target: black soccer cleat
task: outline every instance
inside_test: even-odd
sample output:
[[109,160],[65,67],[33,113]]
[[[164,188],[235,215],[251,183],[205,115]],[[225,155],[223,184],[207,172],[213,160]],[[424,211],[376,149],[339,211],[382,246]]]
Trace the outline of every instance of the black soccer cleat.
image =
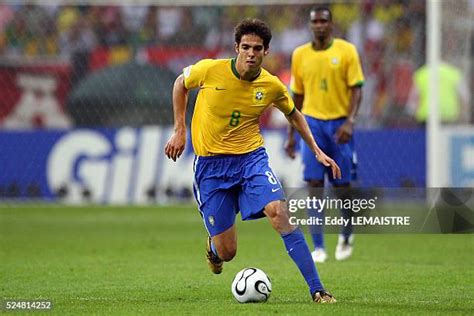
[[214,254],[211,248],[211,237],[208,236],[207,240],[206,253],[206,257],[208,265],[211,270],[214,274],[219,274],[222,272],[223,268],[223,260],[218,257],[218,256]]

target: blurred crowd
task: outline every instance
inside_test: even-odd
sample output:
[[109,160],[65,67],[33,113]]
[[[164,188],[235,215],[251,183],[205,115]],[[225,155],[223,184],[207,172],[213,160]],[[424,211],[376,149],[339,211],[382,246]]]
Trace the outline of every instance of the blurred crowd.
[[[298,45],[311,40],[308,24],[309,5],[223,6],[206,6],[184,7],[156,6],[28,5],[0,5],[0,56],[33,58],[37,57],[68,58],[87,55],[99,48],[116,49],[117,63],[136,58],[142,47],[197,47],[219,51],[219,56],[233,56],[233,28],[243,17],[258,17],[266,21],[271,27],[274,35],[271,45],[271,53],[264,66],[285,82],[289,83],[289,68],[292,50]],[[414,122],[406,110],[415,70],[425,63],[425,1],[397,0],[364,0],[349,2],[334,2],[331,6],[336,27],[335,34],[348,40],[357,45],[366,77],[363,102],[360,115],[360,124],[367,127],[382,126],[408,126]],[[276,119],[269,117],[267,124],[278,124]]]
[[209,49],[233,49],[233,28],[243,17],[260,17],[270,24],[276,36],[273,45],[276,51],[289,54],[295,46],[310,39],[305,18],[306,6],[218,6],[196,7],[138,6],[107,6],[73,5],[58,6],[46,5],[0,5],[0,53],[5,54],[22,54],[28,56],[46,55],[50,56],[67,55],[78,49],[90,50],[98,46],[113,47],[123,45],[138,47],[151,45],[178,46],[203,46]]

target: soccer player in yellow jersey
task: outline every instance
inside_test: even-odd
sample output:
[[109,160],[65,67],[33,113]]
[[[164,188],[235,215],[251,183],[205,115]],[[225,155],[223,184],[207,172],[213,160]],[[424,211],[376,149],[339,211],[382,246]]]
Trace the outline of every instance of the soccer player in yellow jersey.
[[271,32],[264,22],[257,19],[245,19],[235,27],[235,50],[238,56],[234,59],[203,60],[184,69],[182,74],[176,79],[173,89],[174,133],[164,148],[168,158],[175,160],[182,154],[186,141],[185,111],[187,106],[188,90],[199,88],[192,121],[191,135],[195,153],[194,170],[195,175],[194,192],[208,235],[206,254],[208,263],[212,271],[217,274],[221,273],[223,261],[231,261],[236,254],[237,244],[235,225],[236,214],[240,212],[243,220],[257,219],[266,216],[275,230],[281,235],[289,255],[298,267],[306,281],[313,299],[316,303],[334,303],[334,297],[325,290],[320,280],[301,230],[290,224],[282,186],[270,167],[259,127],[259,117],[267,107],[274,106],[284,113],[289,121],[303,137],[319,162],[332,170],[335,179],[341,176],[339,166],[318,147],[302,114],[297,110],[284,85],[274,76],[261,67],[264,56],[268,55]]
[[[364,78],[356,47],[347,41],[332,37],[332,14],[329,8],[321,6],[310,10],[310,27],[312,31],[314,40],[295,49],[292,56],[291,71],[291,86],[296,106],[305,116],[312,133],[321,148],[332,157],[340,167],[342,175],[341,179],[334,178],[326,167],[318,163],[307,146],[302,144],[301,150],[304,167],[304,178],[310,188],[324,188],[324,178],[327,173],[329,180],[337,190],[339,198],[350,198],[350,185],[351,177],[355,172],[355,167],[353,141],[353,127],[361,100]],[[342,228],[335,254],[337,260],[347,259],[352,253],[353,236],[351,224]],[[324,262],[327,258],[322,230],[322,226],[310,226],[315,249],[312,254],[314,262]],[[288,131],[288,140],[286,146],[287,153],[291,158],[295,158],[295,145],[294,128],[290,127]],[[351,210],[341,210],[345,218],[350,217]]]

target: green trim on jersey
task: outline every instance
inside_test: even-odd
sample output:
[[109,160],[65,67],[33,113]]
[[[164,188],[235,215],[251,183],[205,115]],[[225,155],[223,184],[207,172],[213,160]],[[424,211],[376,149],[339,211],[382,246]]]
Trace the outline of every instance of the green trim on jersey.
[[[236,58],[232,58],[231,61],[231,68],[233,73],[239,80],[241,79],[240,75],[237,70],[236,67]],[[260,67],[259,71],[255,77],[252,80],[248,80],[251,82],[257,79],[260,75],[262,71]]]
[[363,80],[361,81],[359,81],[355,84],[350,87],[362,87],[365,83],[365,81]]
[[296,106],[294,106],[290,113],[286,114],[286,116],[289,116],[293,114],[296,110]]
[[323,51],[327,50],[331,48],[334,42],[334,38],[332,38],[330,43],[329,44],[327,48],[323,49],[316,49],[314,43],[315,42],[312,42],[312,46],[313,50],[318,51]]
[[234,75],[239,79],[240,79],[240,75],[237,70],[236,67],[236,58],[232,58],[231,61],[231,68]]

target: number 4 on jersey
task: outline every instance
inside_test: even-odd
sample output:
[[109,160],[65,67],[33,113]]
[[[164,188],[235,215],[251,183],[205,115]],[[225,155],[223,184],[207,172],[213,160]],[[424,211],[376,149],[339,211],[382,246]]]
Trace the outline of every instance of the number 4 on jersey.
[[320,86],[320,90],[327,91],[328,91],[328,88],[327,79],[325,78],[321,80]]

